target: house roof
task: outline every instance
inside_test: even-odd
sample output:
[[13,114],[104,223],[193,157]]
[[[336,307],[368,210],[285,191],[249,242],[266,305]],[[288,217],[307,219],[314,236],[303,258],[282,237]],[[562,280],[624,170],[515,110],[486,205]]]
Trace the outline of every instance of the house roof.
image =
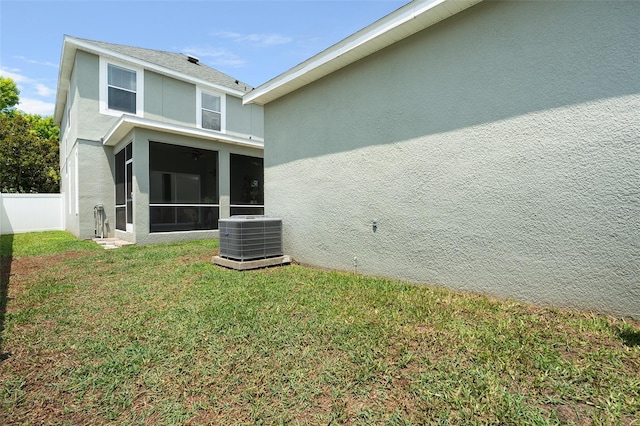
[[58,81],[56,105],[54,115],[55,122],[60,124],[76,52],[78,50],[86,51],[99,55],[134,63],[143,68],[184,80],[240,96],[252,90],[251,86],[217,70],[200,63],[193,63],[188,60],[188,56],[180,53],[149,49],[65,36],[61,58]]
[[245,95],[242,100],[245,104],[254,103],[263,105],[277,99],[397,42],[456,14],[478,3],[483,0],[415,0],[296,66],[265,83]]

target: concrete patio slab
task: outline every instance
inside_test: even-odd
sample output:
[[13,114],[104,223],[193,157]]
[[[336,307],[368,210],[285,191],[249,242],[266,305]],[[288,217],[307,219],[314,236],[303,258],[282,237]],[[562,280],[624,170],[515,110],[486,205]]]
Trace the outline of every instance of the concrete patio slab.
[[268,258],[246,261],[239,261],[218,256],[213,256],[212,261],[214,264],[228,268],[239,270],[246,270],[262,268],[283,265],[291,263],[291,257],[286,255]]
[[93,238],[92,240],[105,249],[113,249],[120,248],[126,246],[133,245],[134,243],[111,237],[112,238]]

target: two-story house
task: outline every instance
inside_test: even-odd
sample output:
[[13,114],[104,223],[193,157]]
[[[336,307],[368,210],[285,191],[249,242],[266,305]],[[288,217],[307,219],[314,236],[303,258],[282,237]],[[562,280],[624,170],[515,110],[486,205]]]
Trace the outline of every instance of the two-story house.
[[263,110],[261,105],[243,105],[241,96],[252,90],[250,86],[199,62],[197,58],[181,54],[106,43],[66,36],[63,42],[54,119],[61,129],[60,145],[61,191],[65,196],[66,229],[83,239],[96,235],[113,236],[139,244],[217,237],[218,219],[237,214],[263,214]]

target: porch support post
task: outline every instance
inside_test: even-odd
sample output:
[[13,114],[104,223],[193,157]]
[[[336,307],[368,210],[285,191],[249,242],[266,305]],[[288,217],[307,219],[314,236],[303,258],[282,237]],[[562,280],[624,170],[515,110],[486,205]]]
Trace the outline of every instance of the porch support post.
[[230,217],[230,155],[228,150],[221,150],[219,153],[219,168],[218,172],[219,180],[219,187],[220,195],[219,199],[220,211],[220,218],[226,218]]

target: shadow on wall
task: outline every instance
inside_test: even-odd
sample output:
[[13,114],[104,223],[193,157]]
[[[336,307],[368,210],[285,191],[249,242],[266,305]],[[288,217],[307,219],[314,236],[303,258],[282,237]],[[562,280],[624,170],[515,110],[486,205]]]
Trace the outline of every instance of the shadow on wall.
[[[269,167],[302,159],[413,139],[499,121],[532,113],[640,93],[640,34],[637,30],[640,8],[637,2],[586,2],[577,7],[574,2],[483,2],[421,32],[407,38],[274,102],[266,108],[269,145],[277,147],[280,139],[302,141],[298,146],[285,145],[268,157]],[[294,126],[286,126],[282,123],[298,123]],[[315,143],[320,134],[323,143]]]
[[11,273],[11,269],[13,250],[13,235],[0,235],[0,362],[8,358],[11,355],[3,351],[4,345],[3,339],[6,310],[8,299],[8,289]]

